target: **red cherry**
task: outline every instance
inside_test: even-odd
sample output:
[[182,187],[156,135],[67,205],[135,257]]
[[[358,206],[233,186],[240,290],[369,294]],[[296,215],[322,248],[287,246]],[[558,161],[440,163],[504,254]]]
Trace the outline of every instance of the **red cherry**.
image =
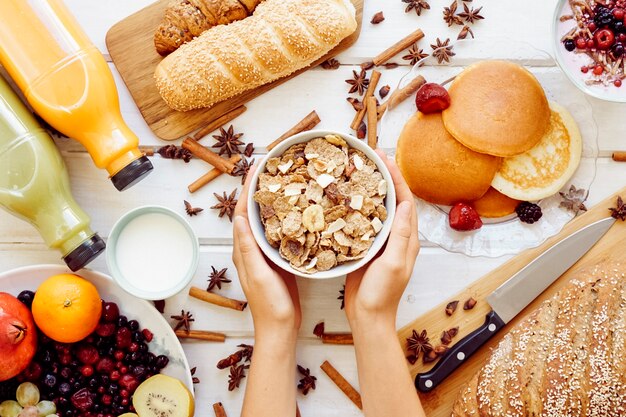
[[593,74],[597,75],[601,75],[603,72],[603,67],[600,65],[596,65],[593,70]]
[[615,87],[619,87],[618,88],[622,86],[622,81],[619,79],[615,80],[614,83]]
[[588,26],[588,28],[593,34],[597,28],[597,24],[596,26],[595,22],[591,22]]
[[587,66],[582,66],[581,68],[581,72],[584,73],[588,73],[589,69]]
[[609,49],[613,44],[615,40],[614,33],[609,29],[602,29],[597,31],[594,35],[594,39],[598,49],[605,50]]
[[576,47],[579,49],[585,49],[587,46],[587,41],[583,38],[577,38],[576,41]]
[[624,19],[625,15],[625,11],[623,9],[617,8],[613,10],[613,16],[617,19]]

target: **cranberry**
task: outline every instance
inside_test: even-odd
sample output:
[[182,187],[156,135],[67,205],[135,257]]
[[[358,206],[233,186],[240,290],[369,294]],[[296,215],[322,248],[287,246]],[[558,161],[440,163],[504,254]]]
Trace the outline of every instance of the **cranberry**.
[[116,337],[116,347],[120,349],[124,349],[129,348],[132,342],[131,337],[132,333],[129,329],[125,327],[122,327],[117,330]]
[[130,392],[126,389],[122,389],[121,391],[120,389],[120,396],[124,398],[128,398],[130,396]]
[[597,28],[597,26],[595,22],[590,22],[592,23],[589,23],[588,27],[589,31],[593,33]]
[[96,369],[99,373],[104,374],[108,374],[114,370],[115,366],[115,362],[111,359],[107,357],[100,359],[96,366]]
[[121,401],[121,405],[123,406],[127,406],[129,403],[129,399],[127,398],[123,398]]
[[153,339],[153,334],[148,328],[142,330],[142,333],[146,342],[150,343]]
[[71,401],[74,407],[81,411],[85,412],[92,408],[94,403],[92,395],[86,388],[82,388],[76,392],[71,396]]
[[112,398],[110,395],[106,394],[103,394],[101,398],[101,402],[106,405],[110,405],[112,402]]
[[101,387],[98,387],[97,391],[99,394],[103,394],[107,391],[106,390],[103,386],[99,386]]
[[132,342],[130,345],[128,350],[131,352],[137,352],[139,349],[139,344],[136,342]]
[[586,49],[587,45],[587,42],[583,37],[576,39],[576,47],[579,49]]
[[588,73],[589,69],[587,66],[582,66],[581,68],[581,72],[584,73]]
[[622,81],[619,79],[618,79],[614,81],[614,86],[619,88],[620,87],[622,86]]
[[103,337],[107,337],[111,336],[115,333],[116,329],[116,325],[113,323],[100,323],[96,328],[95,332],[98,336]]
[[120,379],[121,375],[119,371],[117,370],[113,370],[109,375],[109,376],[112,381],[116,381]]
[[602,50],[606,50],[610,48],[613,44],[615,40],[614,32],[609,29],[602,29],[597,31],[594,35],[595,42],[598,48]]
[[116,350],[113,355],[116,360],[118,361],[122,361],[124,358],[125,354],[124,352],[120,350]]
[[78,360],[84,364],[88,365],[92,365],[99,361],[99,355],[97,350],[94,345],[82,344],[77,347],[75,354]]
[[109,323],[113,323],[118,320],[119,316],[119,309],[116,303],[110,302],[105,302],[103,305],[102,314],[102,318],[105,322]]
[[120,368],[119,366],[119,370],[121,374],[127,374],[128,372],[128,367],[124,366],[121,366]]
[[619,8],[615,8],[613,11],[613,15],[616,19],[623,20],[625,16],[625,12],[624,10]]
[[89,377],[93,375],[94,371],[93,367],[90,365],[85,365],[80,368],[80,370],[81,374],[86,377]]
[[59,356],[59,362],[63,365],[70,365],[72,361],[72,356],[69,354],[64,354]]
[[601,75],[603,72],[603,67],[600,65],[596,65],[593,70],[593,74],[597,75]]
[[618,38],[619,42],[626,43],[626,34],[624,33],[620,33],[618,36]]

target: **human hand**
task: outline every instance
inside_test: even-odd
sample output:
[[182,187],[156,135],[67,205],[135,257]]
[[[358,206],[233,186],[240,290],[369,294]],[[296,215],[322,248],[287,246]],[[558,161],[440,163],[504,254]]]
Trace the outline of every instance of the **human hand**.
[[265,334],[269,334],[271,338],[279,338],[283,337],[294,342],[301,323],[301,311],[297,285],[294,275],[286,272],[269,262],[264,256],[257,244],[251,231],[247,214],[247,201],[250,183],[255,167],[251,167],[234,213],[234,239],[233,258],[243,290],[247,298],[253,318],[256,338],[262,338]]
[[348,275],[346,280],[345,295],[345,308],[347,317],[354,332],[363,326],[370,326],[373,320],[395,327],[395,321],[398,305],[411,276],[417,255],[420,247],[418,233],[416,208],[413,195],[394,161],[388,159],[382,150],[376,150],[390,171],[396,191],[397,208],[389,239],[382,254],[367,265]]

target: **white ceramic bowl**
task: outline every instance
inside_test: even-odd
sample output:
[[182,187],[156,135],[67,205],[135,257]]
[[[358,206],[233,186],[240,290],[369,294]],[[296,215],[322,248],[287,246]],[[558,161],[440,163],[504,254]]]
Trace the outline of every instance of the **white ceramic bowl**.
[[607,86],[601,85],[588,85],[584,82],[589,78],[589,74],[583,74],[579,69],[584,65],[592,64],[592,60],[587,55],[566,51],[560,39],[575,25],[576,20],[569,20],[564,22],[560,22],[560,17],[565,14],[570,14],[571,10],[568,0],[559,0],[556,5],[552,23],[552,33],[554,53],[557,63],[573,84],[583,92],[588,95],[602,100],[622,103],[626,102],[626,85],[618,88],[611,84]]
[[[350,135],[334,131],[314,130],[301,133],[288,138],[271,150],[259,164],[250,182],[250,192],[248,196],[248,217],[253,234],[263,253],[275,264],[288,272],[305,278],[326,279],[339,277],[354,271],[368,263],[383,247],[390,233],[393,220],[395,216],[396,204],[396,195],[391,175],[381,158],[364,142]],[[388,213],[388,218],[383,224],[383,228],[377,235],[372,245],[364,258],[339,265],[327,271],[322,271],[311,274],[307,274],[292,268],[288,262],[280,256],[278,249],[272,247],[265,237],[264,227],[260,219],[259,205],[253,200],[253,195],[257,188],[259,175],[265,171],[265,165],[270,158],[281,156],[288,148],[296,144],[306,142],[316,138],[323,137],[330,134],[338,135],[346,141],[349,147],[362,151],[367,157],[375,163],[388,185],[387,195],[385,199],[385,206]]]
[[[142,206],[130,211],[122,216],[114,225],[107,241],[107,250],[106,259],[109,270],[115,282],[125,291],[137,297],[148,300],[159,300],[168,298],[183,290],[189,283],[192,279],[196,271],[199,257],[199,245],[198,238],[187,220],[177,213],[168,208],[160,206]],[[124,275],[119,267],[116,253],[118,240],[121,233],[131,220],[149,213],[157,213],[167,215],[174,219],[184,227],[187,232],[192,243],[192,259],[189,268],[185,274],[172,282],[172,286],[162,291],[153,291],[133,285]],[[173,263],[177,259],[172,259]]]

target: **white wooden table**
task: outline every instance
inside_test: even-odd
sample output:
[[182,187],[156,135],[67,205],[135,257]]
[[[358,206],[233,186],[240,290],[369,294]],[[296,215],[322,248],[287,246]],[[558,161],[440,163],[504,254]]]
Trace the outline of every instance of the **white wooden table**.
[[[316,109],[322,120],[320,128],[347,130],[354,113],[345,100],[347,87],[344,81],[356,67],[420,26],[427,35],[420,45],[427,51],[436,37],[456,39],[459,26],[450,31],[442,19],[442,9],[448,2],[431,0],[432,9],[419,16],[404,13],[405,4],[398,0],[366,0],[363,27],[359,42],[338,57],[342,66],[336,71],[313,69],[249,103],[247,112],[234,122],[236,130],[245,133],[244,140],[254,142],[258,152],[312,110]],[[107,178],[105,171],[96,169],[87,153],[74,143],[61,140],[59,144],[70,172],[75,198],[91,216],[93,228],[106,238],[113,224],[122,214],[135,207],[147,204],[161,204],[183,213],[183,198],[206,210],[190,220],[202,242],[200,265],[194,280],[196,286],[205,287],[211,265],[219,268],[228,267],[228,277],[234,279],[221,293],[236,298],[243,297],[231,259],[231,223],[225,218],[220,219],[209,207],[216,203],[212,193],[241,188],[239,180],[223,176],[192,196],[187,193],[187,185],[208,170],[208,165],[198,159],[189,163],[153,158],[154,172],[137,186],[123,193],[117,192]],[[323,319],[329,331],[349,331],[348,325],[337,298],[343,279],[325,281],[299,280],[303,311],[303,321],[298,348],[298,363],[311,369],[318,378],[318,388],[305,397],[300,394],[298,400],[303,416],[356,416],[362,414],[318,368],[327,359],[352,383],[358,388],[357,374],[353,346],[325,346],[311,334],[315,324]],[[244,389],[227,392],[227,370],[218,371],[215,366],[218,360],[233,352],[239,343],[253,343],[253,325],[248,311],[244,313],[217,308],[181,295],[167,301],[166,317],[185,308],[196,316],[194,328],[224,332],[229,336],[226,343],[185,342],[183,346],[201,381],[196,387],[197,416],[211,416],[211,404],[222,401],[229,416],[239,416]],[[447,252],[424,241],[411,282],[400,305],[397,323],[400,327],[508,259],[473,258]],[[485,20],[476,24],[473,29],[477,37],[500,36],[527,41],[537,48],[550,51],[551,18],[556,0],[528,0],[523,2],[475,0],[474,7],[483,5]],[[623,128],[625,106],[590,100],[599,129],[600,156],[596,179],[588,202],[591,206],[626,184],[626,165],[610,161],[611,150],[626,149]],[[35,229],[0,210],[0,271],[22,266],[44,263],[62,263],[57,253],[47,250]],[[107,30],[119,20],[149,4],[153,0],[65,0],[94,42],[109,59],[104,41]],[[124,118],[141,139],[142,145],[165,145],[147,127],[114,67],[110,64],[118,82]],[[408,68],[404,66],[393,70],[384,70],[380,84],[394,86]],[[369,23],[373,13],[383,10],[386,20],[377,26]],[[108,272],[103,255],[89,266],[97,271]],[[554,66],[547,61],[540,66]],[[399,56],[392,61],[403,63]]]

